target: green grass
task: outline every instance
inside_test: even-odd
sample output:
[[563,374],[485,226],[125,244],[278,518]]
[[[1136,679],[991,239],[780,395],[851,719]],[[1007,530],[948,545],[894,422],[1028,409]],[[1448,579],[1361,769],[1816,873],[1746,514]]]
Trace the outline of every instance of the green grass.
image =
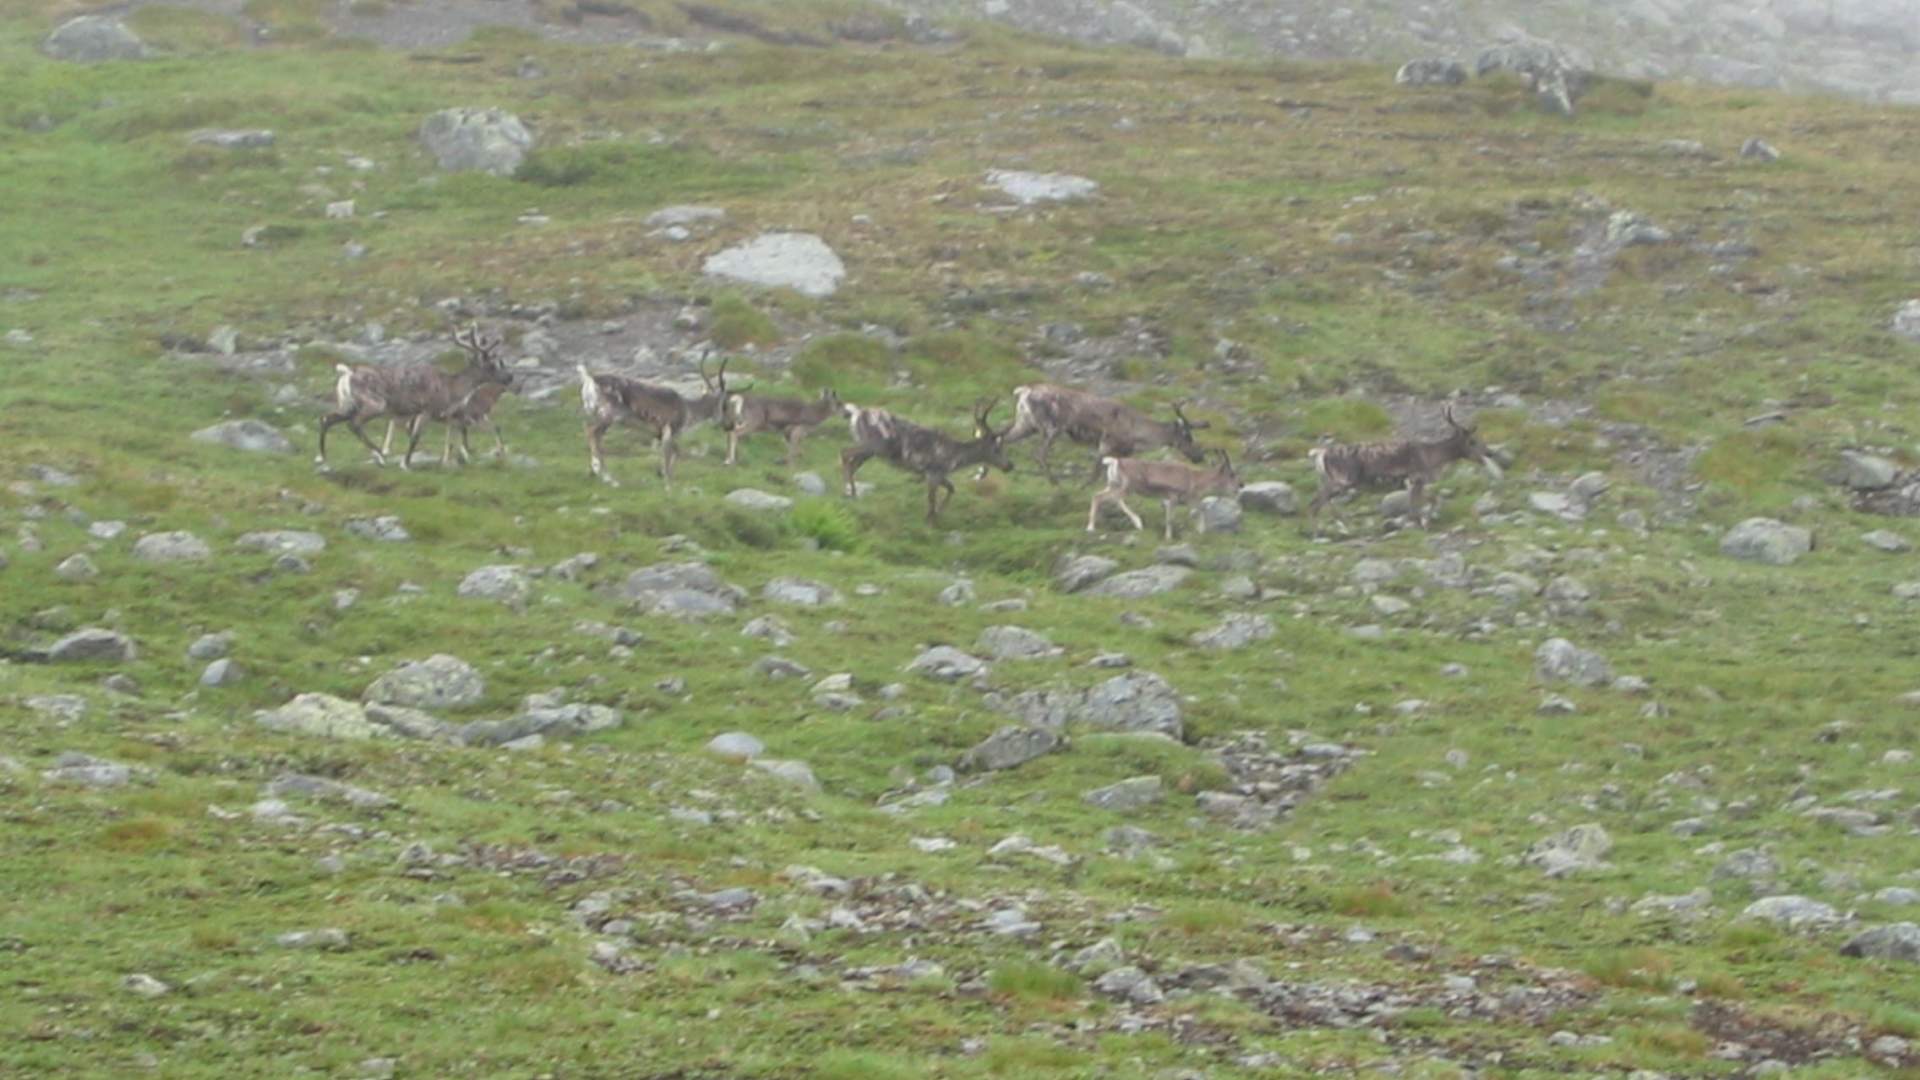
[[[1912,566],[1855,542],[1887,521],[1852,512],[1827,480],[1842,448],[1874,445],[1909,461],[1920,375],[1883,326],[1910,288],[1914,145],[1897,110],[1692,87],[1604,82],[1575,122],[1539,115],[1510,83],[1403,97],[1371,66],[1185,61],[1065,46],[979,26],[945,49],[869,40],[901,25],[884,10],[728,1],[721,49],[637,54],[490,30],[445,64],[324,39],[324,4],[255,3],[272,47],[248,48],[226,21],[161,7],[132,17],[166,56],[138,64],[67,67],[38,56],[51,5],[0,13],[0,138],[14,214],[1,215],[0,326],[33,340],[0,345],[0,645],[10,657],[78,626],[118,626],[140,643],[133,662],[1,667],[0,836],[0,1062],[63,1075],[344,1075],[391,1055],[403,1074],[949,1077],[1272,1075],[1240,1060],[1272,1051],[1288,1070],[1450,1076],[1502,1059],[1520,1071],[1719,1071],[1694,1001],[1798,1028],[1811,1016],[1912,1038],[1902,967],[1839,957],[1840,932],[1797,934],[1740,920],[1746,888],[1722,881],[1699,921],[1637,916],[1626,904],[1699,887],[1728,850],[1773,849],[1787,890],[1836,904],[1901,881],[1901,832],[1856,839],[1786,807],[1796,787],[1827,805],[1909,784],[1910,723],[1892,699],[1915,688],[1910,612],[1889,594]],[[1311,485],[1303,454],[1320,437],[1385,438],[1404,413],[1460,392],[1513,465],[1499,485],[1462,467],[1438,484],[1443,531],[1384,533],[1364,497],[1343,508],[1352,535],[1322,543],[1256,513],[1233,535],[1184,534],[1202,565],[1179,590],[1136,601],[1059,595],[1052,568],[1076,553],[1151,565],[1158,536],[1082,531],[1090,490],[1033,476],[1030,443],[1011,476],[967,477],[938,526],[921,522],[922,483],[876,462],[866,498],[800,497],[784,516],[724,504],[736,486],[788,493],[799,469],[836,481],[843,428],[826,424],[788,471],[774,439],[749,440],[734,471],[713,428],[693,431],[671,495],[631,431],[608,436],[619,490],[587,480],[572,389],[504,399],[498,415],[522,464],[399,474],[337,444],[331,473],[308,467],[316,417],[365,331],[443,336],[451,297],[521,338],[539,311],[583,332],[706,306],[705,338],[779,393],[837,392],[964,436],[974,401],[1041,378],[1092,382],[1157,415],[1181,401],[1251,478]],[[1185,742],[1072,730],[1068,749],[953,787],[944,805],[880,811],[1008,721],[979,689],[905,674],[917,652],[1009,623],[1044,631],[1062,655],[993,665],[995,692],[1089,686],[1115,674],[1086,663],[1117,651],[1179,690]],[[388,667],[443,651],[484,673],[485,697],[447,720],[503,720],[537,692],[621,709],[622,727],[514,752],[410,741],[327,742],[265,732],[252,716],[307,691],[355,699]],[[1375,1036],[1272,1014],[1255,994],[1201,990],[1143,1010],[1103,998],[1064,958],[1108,936],[1167,988],[1187,970],[1251,959],[1272,978],[1419,989],[1470,972],[1488,993],[1563,977],[1582,996],[1538,1027],[1463,1018],[1423,998]],[[1210,821],[1197,798],[1238,787],[1213,744],[1250,730],[1277,749],[1335,741],[1365,752],[1266,829]],[[816,231],[844,256],[850,280],[831,298],[738,291],[701,275],[705,256],[767,228]],[[533,123],[540,146],[516,178],[437,175],[412,140],[425,114],[462,103],[499,104]],[[635,568],[688,556],[683,536],[748,597],[737,617],[690,624],[635,613],[618,588]],[[1612,208],[1633,208],[1690,240],[1627,253],[1588,292],[1500,267],[1508,254],[1562,258]],[[1602,650],[1651,694],[1560,688],[1580,711],[1541,716],[1531,652],[1556,634]],[[1792,568],[1751,567],[1718,555],[1718,530],[1763,512],[1814,528],[1818,551]],[[1004,213],[981,179],[1005,166],[1076,172],[1101,181],[1100,199]],[[522,613],[456,595],[466,572],[496,562],[543,568],[590,550],[602,561],[578,581],[540,575]],[[255,819],[265,783],[292,770],[389,793],[390,810],[288,799],[304,826]],[[1607,870],[1550,880],[1517,860],[1537,838],[1591,820],[1615,839]],[[1614,484],[1584,523],[1481,520],[1598,469]],[[823,791],[807,794],[701,750],[736,729],[813,768]],[[1791,151],[1777,166],[1703,165],[1651,152],[1664,139],[1701,138],[1728,156],[1730,132],[1769,134]],[[237,416],[287,431],[297,455],[244,455],[187,441],[186,433]],[[124,790],[58,786],[41,776],[67,750],[150,769]],[[329,544],[298,574],[233,542],[263,528],[316,529]],[[1592,597],[1580,611],[1494,594],[1497,574],[1579,578]],[[1191,636],[1240,610],[1270,614],[1275,636],[1229,655],[1197,650]],[[131,555],[135,536],[190,528],[218,553],[209,564],[149,565]],[[725,207],[728,218],[681,244],[648,235],[647,212],[690,201]],[[1159,776],[1166,799],[1123,816],[1093,809],[1082,793],[1133,776]],[[227,628],[248,678],[212,691],[186,647]],[[220,325],[286,356],[236,373],[195,352]],[[1406,614],[1384,615],[1352,576],[1360,558],[1392,560]],[[839,605],[775,609],[759,590],[782,575],[833,584]],[[201,126],[272,128],[273,149],[232,155],[186,142]],[[707,34],[679,4],[634,2],[657,35]],[[1023,941],[981,931],[986,912],[1018,903],[1043,931]],[[348,520],[398,514],[415,540],[390,546],[353,537]],[[798,863],[850,880],[851,897],[814,896],[781,876]],[[326,926],[350,933],[343,952],[287,951],[276,936]],[[752,911],[713,918],[689,896],[751,888]],[[1719,269],[1694,247],[1739,235],[1758,250]],[[987,855],[1016,831],[1072,860]],[[810,689],[840,673],[862,704],[834,713]],[[1617,1034],[1611,1047],[1554,1048],[1557,1029]],[[766,614],[795,635],[779,648],[738,631]],[[27,707],[49,693],[87,701],[72,722]],[[812,675],[771,681],[753,663],[775,651]],[[783,931],[846,907],[874,925]],[[934,978],[854,975],[913,960],[939,964]],[[68,582],[52,568],[84,551],[100,576]],[[120,988],[136,972],[175,987],[152,1001]],[[1429,561],[1458,554],[1472,580],[1452,588]],[[935,602],[957,575],[974,580],[975,604]],[[1871,1070],[1845,1048],[1809,1076]],[[1154,837],[1128,858],[1109,831],[1124,824]],[[590,959],[603,942],[638,966],[620,975]],[[1232,574],[1255,581],[1261,600],[1221,595]],[[76,475],[73,488],[33,479],[43,463]],[[618,649],[589,623],[640,633]],[[1903,823],[1907,797],[1870,806]]]

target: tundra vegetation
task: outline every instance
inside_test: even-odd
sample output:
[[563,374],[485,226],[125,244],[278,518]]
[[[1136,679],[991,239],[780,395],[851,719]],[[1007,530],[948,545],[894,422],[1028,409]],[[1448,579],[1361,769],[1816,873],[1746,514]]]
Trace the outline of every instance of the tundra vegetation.
[[[0,11],[0,359],[0,1073],[73,1076],[1244,1077],[1383,1069],[1402,1075],[1749,1075],[1769,1061],[1833,1079],[1916,1065],[1914,922],[1916,531],[1910,509],[1920,348],[1894,331],[1920,266],[1920,135],[1911,111],[1765,93],[1599,80],[1571,119],[1540,113],[1518,80],[1396,88],[1390,66],[1173,60],[955,24],[944,35],[855,3],[541,4],[544,21],[424,45],[403,35],[411,4],[274,0],[235,18],[161,5],[131,12],[146,58],[74,65],[37,51],[71,5],[17,0]],[[616,489],[587,474],[576,364],[701,393],[697,365],[725,354],[757,395],[842,398],[966,440],[972,405],[1040,381],[1084,386],[1164,420],[1178,402],[1246,483],[1234,528],[1085,532],[1084,446],[1055,487],[1014,447],[1014,472],[952,471],[960,496],[930,525],[919,479],[879,467],[857,500],[838,492],[839,421],[798,446],[748,438],[729,469],[722,427],[693,418],[668,492],[632,424],[606,434]],[[402,358],[457,369],[446,335],[474,323],[507,339],[506,462],[382,469],[337,439],[326,471],[310,463],[341,366]],[[1450,400],[1500,459],[1505,479],[1459,464],[1426,491],[1431,528],[1405,527],[1362,491],[1324,539],[1302,528],[1317,444],[1432,437]],[[415,140],[427,115],[465,105],[516,113],[535,135],[517,174],[441,173]],[[846,264],[837,290],[761,289],[703,274],[706,258],[769,230],[817,234]],[[1086,177],[1075,198],[1022,203],[986,178],[1003,169]],[[270,146],[193,141],[204,130],[272,130]],[[1740,157],[1749,136],[1779,147],[1778,161]]]

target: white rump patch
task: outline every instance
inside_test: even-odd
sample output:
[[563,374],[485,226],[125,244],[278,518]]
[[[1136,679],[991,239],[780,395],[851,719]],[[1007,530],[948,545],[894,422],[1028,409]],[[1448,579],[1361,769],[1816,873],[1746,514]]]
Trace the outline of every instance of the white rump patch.
[[338,376],[335,389],[336,404],[337,409],[344,412],[351,409],[353,400],[352,382],[353,374],[353,368],[343,364],[337,364],[336,369]]
[[577,365],[582,384],[581,391],[582,408],[590,414],[598,414],[601,403],[601,395],[595,379],[584,365]]

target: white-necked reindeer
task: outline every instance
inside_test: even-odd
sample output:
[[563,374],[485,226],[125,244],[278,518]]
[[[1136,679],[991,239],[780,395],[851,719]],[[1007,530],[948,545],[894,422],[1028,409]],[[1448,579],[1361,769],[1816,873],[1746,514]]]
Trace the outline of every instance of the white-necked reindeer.
[[1116,504],[1127,516],[1136,530],[1144,529],[1143,521],[1125,502],[1125,495],[1138,494],[1159,499],[1163,502],[1165,539],[1170,541],[1174,538],[1173,511],[1176,504],[1187,504],[1208,493],[1238,494],[1241,484],[1226,451],[1218,450],[1218,466],[1209,470],[1173,462],[1152,462],[1131,458],[1106,457],[1101,461],[1106,473],[1106,487],[1091,499],[1086,531],[1096,532],[1099,510],[1109,502]]
[[1159,422],[1123,403],[1082,390],[1051,384],[1032,384],[1015,388],[1015,420],[1005,436],[1009,444],[1037,435],[1042,439],[1036,457],[1049,482],[1057,482],[1049,465],[1053,443],[1063,435],[1076,444],[1095,446],[1093,478],[1098,479],[1106,457],[1128,458],[1162,447],[1170,447],[1197,465],[1206,461],[1206,452],[1195,442],[1194,433],[1208,425],[1187,420],[1180,404],[1173,405],[1174,420]]
[[737,465],[737,451],[740,438],[768,430],[780,434],[786,442],[786,467],[794,466],[800,443],[812,430],[840,413],[842,403],[835,391],[827,387],[814,402],[736,393],[729,395],[724,407],[723,422],[728,426],[728,447],[725,465]]
[[[880,457],[901,470],[923,477],[927,485],[927,520],[930,525],[956,491],[949,477],[952,472],[976,465],[1010,471],[1014,468],[1004,446],[1005,432],[993,430],[989,419],[998,399],[990,399],[974,407],[975,432],[972,441],[963,441],[902,419],[885,410],[844,404],[855,445],[842,450],[841,461],[846,496],[856,495],[854,475],[869,458]],[[944,488],[946,500],[938,498]]]
[[726,398],[725,371],[728,360],[722,359],[716,379],[708,376],[703,362],[699,372],[707,392],[703,397],[690,401],[671,388],[620,375],[590,372],[585,365],[578,365],[591,473],[614,487],[619,484],[604,467],[602,438],[613,425],[624,421],[649,432],[661,444],[663,484],[670,489],[673,466],[678,457],[678,437],[695,424],[717,417]]
[[[331,428],[344,422],[383,466],[386,462],[394,420],[406,421],[410,441],[400,466],[407,470],[425,418],[450,414],[480,388],[488,384],[510,385],[511,375],[498,356],[504,339],[473,326],[453,334],[453,341],[468,353],[468,364],[452,375],[427,362],[383,367],[336,365],[335,410],[321,417],[317,463],[326,464],[326,435]],[[361,426],[364,421],[383,416],[389,418],[388,447],[376,447]]]
[[1356,489],[1405,485],[1413,514],[1424,528],[1430,521],[1422,499],[1428,486],[1436,482],[1451,464],[1460,461],[1479,461],[1496,480],[1502,475],[1501,467],[1473,429],[1460,423],[1450,402],[1442,412],[1450,431],[1436,441],[1418,442],[1404,438],[1360,444],[1335,444],[1312,449],[1307,453],[1322,482],[1308,508],[1308,528],[1315,530],[1320,511],[1335,497]]

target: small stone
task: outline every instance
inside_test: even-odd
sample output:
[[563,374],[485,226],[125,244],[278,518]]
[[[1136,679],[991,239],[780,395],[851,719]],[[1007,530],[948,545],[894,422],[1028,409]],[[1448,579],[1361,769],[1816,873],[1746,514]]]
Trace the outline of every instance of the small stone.
[[153,998],[168,994],[172,988],[160,980],[144,973],[126,975],[121,982],[122,989],[141,997]]
[[1842,946],[1841,951],[1845,956],[1895,960],[1920,964],[1920,926],[1909,921],[1870,928],[1856,935]]
[[478,671],[459,658],[444,654],[435,654],[426,660],[407,663],[381,676],[369,685],[364,696],[367,701],[426,709],[462,708],[478,704],[485,696],[485,681]]
[[293,453],[295,448],[285,434],[265,422],[255,419],[243,419],[222,422],[193,432],[189,437],[191,441],[221,446],[252,453]]
[[1238,495],[1241,506],[1247,510],[1288,517],[1299,512],[1298,498],[1293,488],[1284,482],[1268,481],[1244,485]]
[[1830,924],[1839,920],[1838,912],[1830,905],[1794,895],[1777,895],[1763,898],[1752,903],[1741,913],[1743,918],[1763,920],[1792,928]]
[[1101,809],[1118,812],[1129,812],[1160,802],[1165,797],[1162,779],[1156,775],[1130,778],[1108,786],[1091,790],[1083,794],[1082,799],[1087,804]]
[[1066,593],[1078,593],[1091,585],[1108,577],[1118,570],[1119,562],[1102,556],[1082,555],[1065,560],[1055,572],[1054,580],[1057,590]]
[[130,662],[137,659],[138,650],[134,642],[123,634],[99,628],[85,628],[62,637],[51,646],[47,653],[49,662]]
[[55,575],[63,580],[73,582],[92,580],[98,576],[99,572],[97,567],[86,553],[77,553],[61,561],[54,569]]
[[820,791],[820,785],[812,771],[804,762],[775,760],[763,758],[754,758],[748,763],[751,768],[756,769],[790,785],[811,791]]
[[763,587],[762,596],[767,602],[797,607],[815,607],[833,605],[841,602],[840,594],[830,586],[820,582],[797,578],[782,577],[771,580]]
[[205,634],[196,639],[189,647],[186,654],[191,659],[205,661],[216,660],[227,656],[231,649],[234,638],[232,630],[222,632]]
[[466,575],[457,587],[457,595],[464,598],[490,600],[517,610],[524,607],[531,592],[531,583],[522,567],[513,563],[480,567]]
[[344,930],[337,928],[324,928],[315,930],[295,931],[281,934],[276,937],[276,944],[284,948],[306,950],[337,951],[344,950],[349,947],[349,936]]
[[1912,544],[1902,536],[1889,530],[1880,529],[1868,532],[1861,537],[1862,541],[1874,549],[1891,554],[1903,553],[1912,550]]
[[1046,658],[1057,656],[1063,651],[1042,634],[1017,626],[991,626],[982,631],[974,646],[976,650],[995,660],[1017,660]]
[[1729,531],[1721,540],[1720,551],[1731,558],[1777,566],[1790,565],[1813,549],[1813,535],[1808,529],[1787,525],[1774,519],[1757,517],[1747,519]]
[[948,646],[936,646],[926,650],[907,665],[906,671],[939,681],[953,682],[979,675],[987,671],[987,665],[979,659]]
[[1771,163],[1780,159],[1780,152],[1770,144],[1758,137],[1751,137],[1744,141],[1740,150],[1740,157],[1746,160],[1757,161],[1763,163]]
[[793,499],[750,488],[742,488],[730,492],[722,499],[727,504],[749,510],[756,511],[777,512],[790,510],[793,506]]
[[206,543],[191,533],[182,531],[147,534],[139,539],[133,547],[134,558],[153,563],[196,562],[210,559],[213,553]]
[[1590,687],[1602,686],[1611,682],[1613,675],[1610,664],[1597,652],[1580,648],[1563,638],[1554,638],[1542,644],[1535,652],[1535,676],[1546,683],[1567,682],[1575,686]]
[[1000,729],[962,756],[957,768],[967,771],[995,771],[1013,768],[1064,747],[1067,741],[1054,731],[1018,726],[1008,726]]
[[199,685],[208,688],[218,688],[234,685],[243,679],[244,673],[236,662],[228,658],[222,658],[209,663],[199,678]]

